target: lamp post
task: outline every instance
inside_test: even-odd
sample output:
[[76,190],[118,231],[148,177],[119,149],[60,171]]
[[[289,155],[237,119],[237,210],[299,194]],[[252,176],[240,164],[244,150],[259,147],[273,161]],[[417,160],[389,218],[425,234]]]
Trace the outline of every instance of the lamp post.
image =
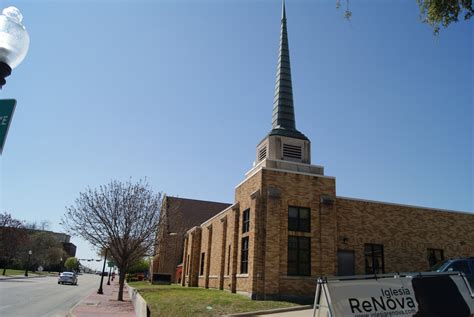
[[112,269],[112,266],[110,266],[109,271],[107,285],[110,285],[110,281]]
[[29,36],[26,29],[22,23],[23,17],[19,10],[15,7],[8,7],[3,10],[0,16],[0,90],[6,82],[5,78],[9,76],[14,68],[15,68],[22,62],[26,55],[29,47]]
[[101,279],[99,288],[97,292],[97,294],[103,294],[103,280],[105,269],[106,262],[107,258],[107,253],[108,249],[105,249],[105,255],[104,259],[103,268],[101,274]]
[[28,252],[27,265],[26,263],[25,273],[25,277],[28,277],[28,270],[29,266],[30,258],[32,254],[32,252],[30,249]]
[[63,264],[63,259],[61,256],[60,261],[60,271],[59,269],[60,273],[62,272]]

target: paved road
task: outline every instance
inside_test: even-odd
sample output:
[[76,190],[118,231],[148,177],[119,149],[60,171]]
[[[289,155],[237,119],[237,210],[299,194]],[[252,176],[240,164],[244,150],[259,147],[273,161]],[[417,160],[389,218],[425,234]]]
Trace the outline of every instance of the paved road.
[[0,316],[5,317],[64,317],[74,305],[98,288],[101,276],[85,274],[78,277],[78,286],[66,285],[57,285],[57,277],[46,277],[23,279],[0,279]]

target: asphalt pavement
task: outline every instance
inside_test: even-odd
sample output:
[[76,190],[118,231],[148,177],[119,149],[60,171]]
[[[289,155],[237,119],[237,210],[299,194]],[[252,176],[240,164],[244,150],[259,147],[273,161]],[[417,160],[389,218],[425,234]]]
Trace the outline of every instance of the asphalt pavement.
[[[27,278],[21,277],[0,279],[0,316],[5,317],[15,316],[28,317],[62,317],[66,316],[71,308],[87,296],[93,291],[98,289],[100,281],[100,275],[83,274],[78,276],[78,286],[57,284],[57,276],[37,277],[31,277]],[[104,279],[104,284],[106,283],[106,279]]]

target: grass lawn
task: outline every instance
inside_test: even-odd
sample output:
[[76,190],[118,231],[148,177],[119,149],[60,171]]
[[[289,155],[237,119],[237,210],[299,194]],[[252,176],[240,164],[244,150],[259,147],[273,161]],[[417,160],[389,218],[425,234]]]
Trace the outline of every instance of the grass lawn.
[[[5,275],[8,276],[13,276],[22,275],[22,277],[25,273],[25,270],[7,269]],[[36,272],[28,271],[28,275],[31,276],[43,275],[47,275],[49,273],[47,272]],[[0,275],[3,274],[3,268],[1,268],[0,271]]]
[[261,301],[251,300],[245,296],[224,291],[192,287],[183,287],[179,285],[151,285],[147,282],[130,282],[129,285],[137,289],[142,296],[147,302],[151,310],[151,316],[217,316],[227,314],[279,308],[297,306],[297,304],[279,301]]

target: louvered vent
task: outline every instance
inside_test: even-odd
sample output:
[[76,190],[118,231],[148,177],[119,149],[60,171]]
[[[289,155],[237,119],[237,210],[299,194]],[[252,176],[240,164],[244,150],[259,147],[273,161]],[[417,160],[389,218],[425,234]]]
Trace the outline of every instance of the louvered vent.
[[288,144],[283,144],[283,156],[288,158],[297,159],[302,159],[302,150],[301,146],[297,146]]
[[266,158],[267,154],[267,147],[265,146],[263,147],[259,150],[259,155],[258,157],[259,161],[260,161]]

